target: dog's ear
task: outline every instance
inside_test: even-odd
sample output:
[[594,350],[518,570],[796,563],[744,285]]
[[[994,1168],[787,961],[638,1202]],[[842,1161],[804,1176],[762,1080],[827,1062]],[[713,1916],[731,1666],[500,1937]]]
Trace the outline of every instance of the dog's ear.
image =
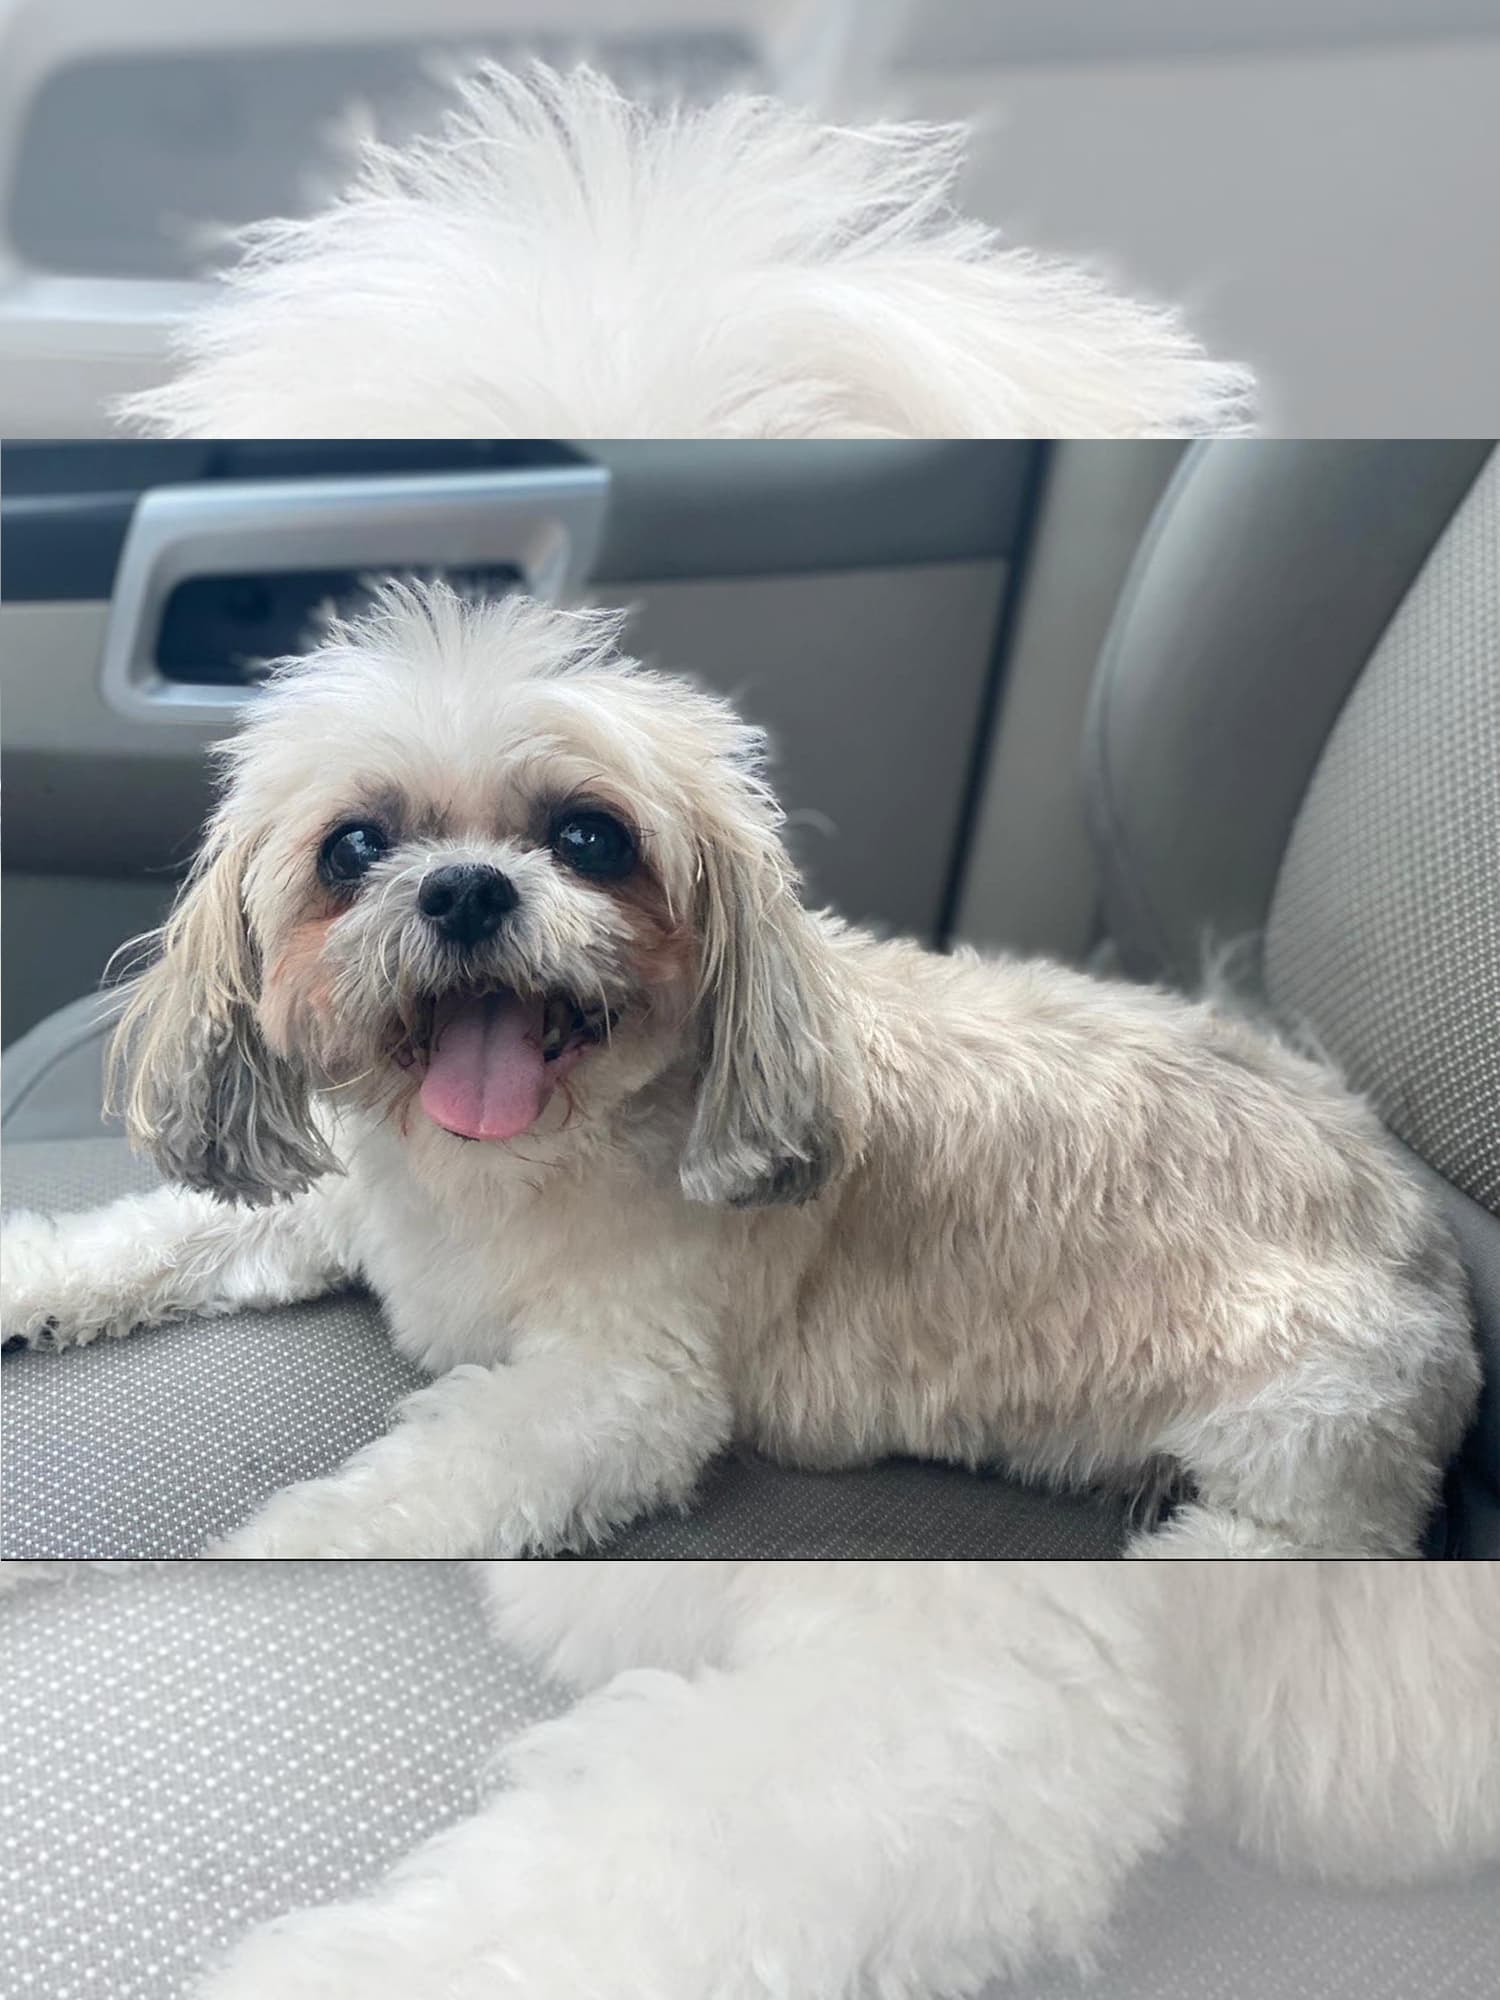
[[791,866],[774,834],[748,839],[709,840],[700,857],[699,923],[703,954],[699,1004],[703,1044],[695,1110],[679,1173],[688,1198],[740,1207],[808,1201],[843,1167],[848,1149],[846,1127],[853,1059],[830,980],[827,945],[797,899]]
[[123,1114],[132,1143],[150,1155],[167,1178],[230,1200],[258,1203],[299,1192],[337,1164],[311,1121],[307,1079],[300,1067],[267,1046],[256,1017],[260,965],[242,902],[246,847],[214,832],[203,850],[165,927],[141,944],[159,947],[155,961],[134,981],[109,1053],[111,1106]]

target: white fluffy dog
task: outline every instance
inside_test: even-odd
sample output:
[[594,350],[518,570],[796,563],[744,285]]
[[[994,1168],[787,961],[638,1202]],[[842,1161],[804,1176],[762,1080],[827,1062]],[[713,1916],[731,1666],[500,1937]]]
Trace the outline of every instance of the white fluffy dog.
[[1186,1469],[1198,1496],[1148,1547],[1158,1552],[1410,1554],[1478,1394],[1463,1278],[1442,1229],[1363,1104],[1328,1071],[1214,1007],[1041,964],[993,963],[877,939],[801,907],[755,733],[722,702],[620,657],[615,617],[395,585],[273,680],[226,751],[230,782],[186,890],[124,1020],[130,1130],[178,1185],[83,1216],[13,1218],[5,1235],[6,1334],[60,1347],[170,1317],[303,1299],[359,1277],[377,1290],[401,1351],[443,1379],[409,1399],[395,1428],[336,1474],[283,1492],[228,1546],[253,1555],[513,1555],[587,1546],[648,1508],[686,1503],[706,1462],[736,1436],[804,1467],[849,1466],[904,1452],[1061,1480],[1142,1481],[1164,1457]]
[[506,1751],[510,1788],[409,1858],[368,1900],[296,1914],[252,1936],[205,1987],[202,2000],[841,2000],[911,2000],[973,1994],[989,1980],[1051,1953],[1087,1961],[1134,1866],[1191,1827],[1218,1827],[1254,1855],[1301,1876],[1368,1887],[1418,1881],[1500,1859],[1500,1571],[1488,1565],[812,1564],[487,1565],[500,1634],[587,1692],[571,1713],[529,1730]]
[[767,100],[735,95],[696,111],[641,107],[585,68],[563,76],[536,65],[517,75],[492,67],[477,74],[439,135],[399,151],[371,141],[344,196],[309,220],[268,222],[244,233],[244,258],[214,302],[180,331],[174,380],[121,406],[127,424],[162,434],[207,437],[594,436],[598,437],[1111,436],[1234,432],[1247,427],[1254,385],[1244,369],[1210,359],[1174,313],[1121,298],[1082,270],[1005,248],[951,205],[965,135],[911,124],[840,130]]

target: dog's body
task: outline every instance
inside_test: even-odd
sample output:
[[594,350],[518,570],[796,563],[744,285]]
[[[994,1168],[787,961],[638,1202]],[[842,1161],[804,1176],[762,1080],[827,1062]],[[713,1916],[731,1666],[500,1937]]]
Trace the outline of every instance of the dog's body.
[[[305,1297],[355,1276],[373,1284],[404,1353],[444,1377],[342,1473],[281,1495],[230,1547],[255,1554],[508,1554],[586,1545],[648,1507],[687,1500],[706,1461],[736,1435],[794,1463],[828,1468],[906,1452],[1058,1479],[1134,1479],[1163,1455],[1187,1469],[1199,1498],[1147,1546],[1152,1553],[1411,1553],[1478,1390],[1462,1277],[1444,1234],[1364,1107],[1326,1070],[1213,1007],[1040,965],[994,964],[874,939],[801,909],[750,733],[718,702],[618,661],[610,624],[513,600],[479,609],[440,591],[399,591],[274,686],[233,752],[234,778],[187,896],[133,1005],[133,1127],[181,1188],[56,1225],[25,1217],[6,1236],[7,1332],[66,1343],[170,1314]],[[454,946],[422,901],[458,858],[465,877],[501,882],[506,907],[483,937]],[[579,875],[567,844],[620,837],[623,874]],[[357,877],[326,882],[329,841]],[[225,1209],[219,1195],[281,1202]]]
[[202,2000],[575,2000],[951,2000],[1044,1957],[1108,1958],[1108,1923],[1139,1864],[1183,1835],[1220,1835],[1298,1878],[1368,1888],[1421,1882],[1500,1861],[1500,1576],[1486,1565],[794,1564],[486,1565],[483,1575],[501,1638],[579,1688],[578,1705],[506,1746],[507,1790],[420,1850],[364,1900],[296,1914],[251,1937],[209,1983]]

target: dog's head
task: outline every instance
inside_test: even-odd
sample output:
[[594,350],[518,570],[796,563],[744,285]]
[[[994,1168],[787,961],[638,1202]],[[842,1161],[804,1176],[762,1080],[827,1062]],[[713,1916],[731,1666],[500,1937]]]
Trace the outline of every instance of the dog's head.
[[250,1202],[296,1191],[333,1165],[311,1108],[318,1092],[357,1104],[408,1133],[422,1120],[456,1151],[601,1126],[650,1089],[679,1109],[680,1182],[691,1199],[739,1204],[806,1200],[843,1161],[844,1032],[815,922],[802,910],[762,767],[762,739],[722,702],[619,656],[612,614],[555,611],[519,597],[475,605],[442,586],[391,585],[360,618],[334,623],[316,652],[279,668],[228,746],[226,792],[153,964],[136,985],[116,1043],[128,1126],[171,1178]]

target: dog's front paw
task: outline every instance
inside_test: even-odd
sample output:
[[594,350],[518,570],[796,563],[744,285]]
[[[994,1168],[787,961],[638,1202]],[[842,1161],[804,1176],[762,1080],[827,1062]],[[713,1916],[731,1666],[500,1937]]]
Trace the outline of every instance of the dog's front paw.
[[[427,1878],[405,1895],[379,1891],[366,1900],[296,1912],[250,1933],[192,1991],[192,2000],[586,2000],[706,2000],[709,1994],[739,2000],[777,1990],[755,1978],[684,1976],[680,1968],[628,1947],[620,1959],[609,1950],[610,1930],[564,1907],[566,1885],[556,1886],[536,1900],[515,1894],[502,1866],[461,1890],[439,1878]],[[515,1871],[525,1871],[526,1857],[516,1856]]]
[[1286,1535],[1239,1518],[1228,1511],[1194,1502],[1183,1507],[1164,1523],[1133,1536],[1123,1552],[1127,1558],[1141,1560],[1255,1560],[1344,1555],[1344,1550],[1322,1550],[1301,1544]]
[[[376,1908],[355,1903],[299,1912],[251,1933],[193,1989],[192,2000],[414,2000],[415,1995],[440,1990],[424,1982],[423,1970],[397,1942]],[[441,1977],[440,1967],[427,1967],[427,1975]]]
[[244,1525],[204,1550],[205,1557],[268,1560],[402,1556],[414,1553],[408,1548],[389,1545],[380,1523],[361,1507],[352,1507],[334,1480],[319,1480],[292,1487],[276,1495]]
[[293,1559],[462,1557],[482,1554],[484,1550],[465,1545],[438,1508],[424,1503],[424,1496],[389,1490],[384,1482],[360,1470],[306,1482],[277,1493],[248,1522],[205,1551],[208,1557],[270,1560]]
[[0,1256],[0,1328],[6,1353],[29,1349],[58,1350],[129,1332],[134,1319],[119,1299],[111,1299],[104,1288],[91,1284],[65,1246],[57,1221],[47,1216],[20,1211],[5,1218]]

